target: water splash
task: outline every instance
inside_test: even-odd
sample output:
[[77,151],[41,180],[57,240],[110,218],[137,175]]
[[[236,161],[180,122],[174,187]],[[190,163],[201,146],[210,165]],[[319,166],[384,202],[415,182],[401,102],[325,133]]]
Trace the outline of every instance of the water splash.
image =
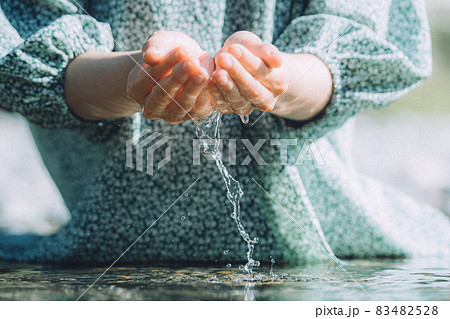
[[[214,159],[226,186],[227,190],[227,197],[233,207],[233,211],[231,215],[236,225],[241,236],[247,244],[248,249],[247,254],[247,259],[248,261],[244,267],[245,271],[251,276],[253,272],[253,267],[258,267],[260,263],[252,258],[255,245],[259,242],[258,238],[251,239],[249,235],[246,231],[240,220],[240,200],[244,193],[241,188],[239,182],[230,175],[222,160],[222,155],[219,149],[220,137],[220,127],[222,114],[214,111],[211,115],[199,121],[196,125],[196,136],[203,141],[203,149],[205,153],[209,153]],[[243,122],[248,121],[248,116],[241,117]],[[208,140],[214,140],[214,144],[209,144]]]
[[275,264],[275,260],[272,255],[271,257],[270,255],[270,263],[271,261],[269,276],[270,274],[271,279],[274,280],[276,279],[277,275],[276,276],[273,270],[273,265]]

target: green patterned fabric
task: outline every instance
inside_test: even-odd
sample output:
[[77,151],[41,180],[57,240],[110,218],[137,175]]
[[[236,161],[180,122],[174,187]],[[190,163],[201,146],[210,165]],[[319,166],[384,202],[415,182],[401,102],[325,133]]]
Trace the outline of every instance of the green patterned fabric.
[[[371,7],[373,0],[348,1],[340,0],[213,0],[139,0],[133,1],[1,0],[0,23],[0,105],[23,115],[29,120],[35,140],[46,164],[73,215],[71,221],[57,235],[40,237],[0,236],[0,259],[53,263],[111,263],[154,221],[159,220],[122,258],[123,262],[181,261],[190,262],[245,262],[246,246],[230,217],[232,209],[226,197],[225,187],[213,162],[202,158],[202,165],[192,164],[192,145],[195,134],[193,122],[170,125],[161,120],[148,120],[139,115],[112,121],[90,122],[73,116],[64,100],[63,90],[64,70],[73,58],[87,51],[138,50],[153,31],[176,30],[186,33],[212,54],[219,50],[227,37],[238,30],[249,30],[288,53],[311,53],[321,57],[332,71],[334,86],[332,100],[321,115],[311,121],[294,122],[265,113],[254,125],[244,125],[236,115],[224,115],[222,126],[222,139],[248,139],[254,145],[259,138],[268,140],[259,150],[267,165],[258,166],[253,159],[248,165],[229,165],[230,173],[241,182],[245,194],[241,201],[242,221],[251,236],[260,238],[255,250],[255,258],[267,262],[272,255],[279,262],[309,263],[329,260],[331,251],[342,258],[363,258],[432,255],[450,256],[450,222],[442,213],[357,173],[351,161],[352,117],[362,111],[386,106],[418,85],[431,71],[430,39],[424,3],[420,0],[381,0]],[[126,166],[126,143],[138,130],[148,128],[170,138],[171,162],[149,175]],[[322,166],[311,160],[300,166],[294,164],[304,142],[313,139],[326,164]],[[288,165],[280,165],[280,149],[270,145],[269,139],[296,139],[297,145],[289,148]],[[239,143],[236,163],[241,164],[249,154]],[[254,112],[249,120],[252,124],[262,113]],[[165,155],[156,153],[155,160],[160,160]],[[187,196],[178,197],[191,186]],[[224,142],[224,154],[230,147]]]

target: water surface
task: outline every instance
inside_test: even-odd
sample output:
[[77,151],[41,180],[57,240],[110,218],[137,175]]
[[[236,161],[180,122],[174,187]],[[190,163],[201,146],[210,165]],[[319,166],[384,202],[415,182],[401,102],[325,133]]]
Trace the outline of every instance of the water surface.
[[[352,265],[345,265],[345,269],[358,283],[354,282],[342,269],[335,265],[287,266],[274,265],[275,279],[269,275],[270,265],[263,265],[255,270],[256,278],[252,281],[246,273],[239,270],[236,264],[229,268],[225,265],[194,267],[164,266],[121,266],[111,268],[95,285],[84,294],[81,300],[370,300],[369,294],[374,300],[450,300],[450,265],[440,261],[377,260],[379,261],[352,261]],[[6,263],[0,263],[0,300],[75,300],[105,271],[106,267],[62,269],[41,266]]]

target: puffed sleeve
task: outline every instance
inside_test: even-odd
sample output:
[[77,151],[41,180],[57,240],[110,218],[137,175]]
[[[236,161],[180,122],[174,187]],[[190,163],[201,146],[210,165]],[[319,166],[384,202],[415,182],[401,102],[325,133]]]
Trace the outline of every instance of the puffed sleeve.
[[334,0],[311,0],[306,8],[295,16],[279,36],[274,40],[274,44],[282,51],[290,53],[311,53],[321,58],[328,66],[332,74],[334,87],[331,101],[320,115],[310,121],[302,122],[287,121],[288,125],[301,127],[303,135],[312,138],[319,138],[331,130],[342,125],[347,119],[364,110],[381,108],[388,105],[414,88],[431,73],[431,43],[425,5],[422,0],[360,0],[356,1]]
[[[78,9],[65,0],[42,0],[34,9],[35,14],[42,14],[43,19],[51,17],[47,25],[37,26],[41,21],[35,17],[31,18],[27,15],[21,16],[21,10],[17,9],[17,14],[7,14],[0,9],[1,38],[0,43],[0,103],[2,107],[21,114],[32,123],[44,128],[73,129],[92,140],[101,140],[117,128],[118,120],[112,121],[97,122],[80,119],[71,112],[64,98],[64,80],[65,70],[70,61],[80,54],[89,51],[99,51],[108,52],[113,49],[113,41],[110,34],[110,28],[108,24],[100,23],[88,15],[76,14]],[[26,28],[20,29],[20,25],[24,20],[36,25],[26,25]],[[6,0],[2,4],[8,5]]]

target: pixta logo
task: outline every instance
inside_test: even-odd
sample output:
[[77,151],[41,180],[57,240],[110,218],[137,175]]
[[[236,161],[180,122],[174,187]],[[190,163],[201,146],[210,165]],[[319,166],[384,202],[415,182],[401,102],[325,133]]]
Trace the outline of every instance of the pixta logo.
[[157,168],[158,170],[171,161],[171,149],[169,144],[166,143],[172,138],[167,136],[162,136],[162,133],[154,132],[147,128],[137,133],[132,137],[126,141],[126,166],[134,169],[133,157],[134,149],[136,152],[135,160],[136,158],[135,168],[137,171],[144,172],[144,157],[146,157],[147,166],[146,169],[147,174],[153,175],[154,171],[154,152],[161,147],[165,146],[165,157],[157,163]]
[[[279,150],[279,158],[272,158],[273,163],[277,163],[282,166],[288,166],[288,148],[295,146],[297,150],[297,153],[290,152],[295,161],[295,166],[301,166],[307,161],[312,161],[318,166],[326,166],[325,161],[314,140],[310,139],[304,140],[302,144],[299,139],[259,139],[253,142],[248,139],[230,139],[226,140],[222,139],[217,140],[209,139],[205,140],[193,139],[193,166],[201,165],[201,154],[203,153],[204,158],[208,160],[215,160],[210,154],[203,151],[203,145],[217,145],[218,149],[222,155],[223,162],[230,166],[241,165],[245,166],[250,164],[253,159],[257,165],[268,165],[260,152],[263,147],[277,147]],[[237,153],[238,149],[248,154],[242,162],[237,162]],[[224,145],[228,144],[228,152],[224,152]]]

